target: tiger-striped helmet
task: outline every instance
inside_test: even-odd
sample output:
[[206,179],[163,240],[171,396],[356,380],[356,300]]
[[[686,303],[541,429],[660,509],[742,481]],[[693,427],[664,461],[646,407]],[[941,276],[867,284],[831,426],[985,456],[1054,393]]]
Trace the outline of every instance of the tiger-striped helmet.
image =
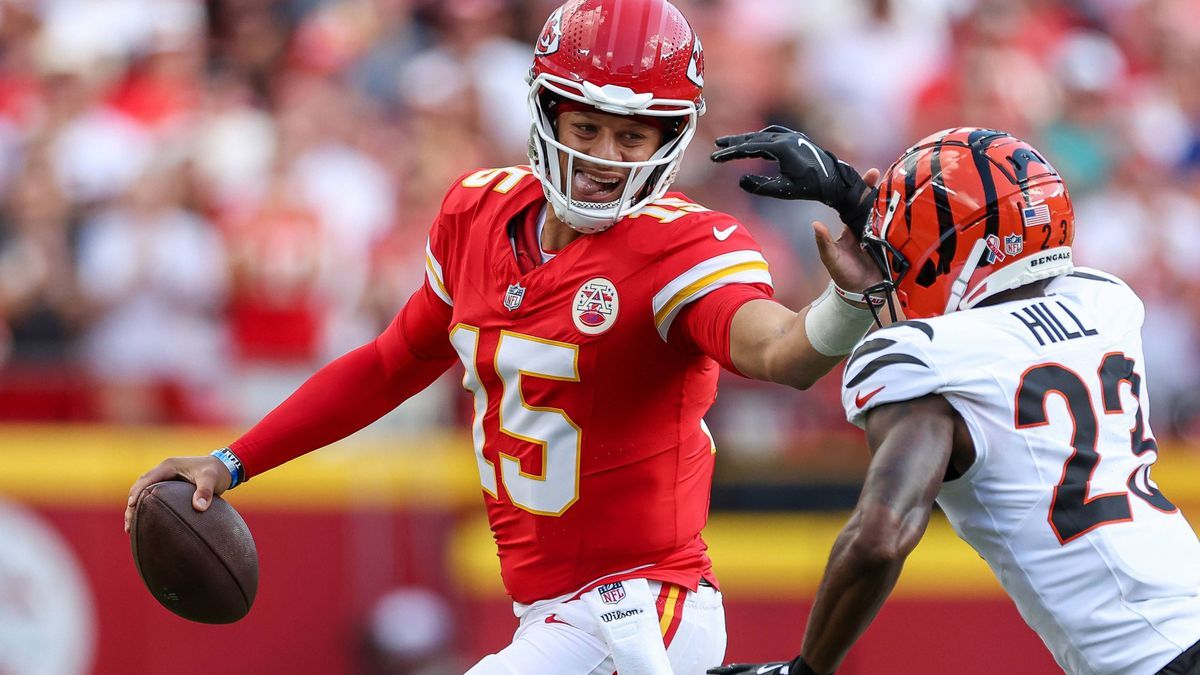
[[1057,172],[1033,146],[1002,131],[973,128],[956,128],[934,133],[907,150],[880,179],[879,193],[863,236],[863,244],[884,273],[884,282],[867,290],[873,295],[889,294],[894,290],[907,318],[930,317],[968,308],[997,293],[1073,270],[1071,248],[1074,234],[1074,212],[1065,184]]

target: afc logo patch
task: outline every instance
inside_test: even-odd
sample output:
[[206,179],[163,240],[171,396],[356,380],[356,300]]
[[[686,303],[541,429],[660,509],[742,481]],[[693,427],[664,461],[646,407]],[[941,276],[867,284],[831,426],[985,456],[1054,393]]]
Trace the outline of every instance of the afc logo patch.
[[621,582],[601,585],[596,589],[605,604],[616,604],[626,597],[626,593]]
[[596,277],[584,283],[574,297],[571,308],[573,321],[578,330],[587,335],[597,335],[605,332],[615,324],[619,311],[619,299],[614,283],[604,277]]

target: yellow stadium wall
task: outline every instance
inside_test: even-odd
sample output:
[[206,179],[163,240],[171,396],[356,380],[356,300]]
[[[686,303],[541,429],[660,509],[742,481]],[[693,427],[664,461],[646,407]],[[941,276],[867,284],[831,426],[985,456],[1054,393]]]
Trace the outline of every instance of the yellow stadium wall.
[[[256,605],[249,618],[233,626],[201,626],[178,619],[157,605],[139,582],[119,522],[128,486],[138,474],[168,454],[198,454],[223,444],[230,434],[220,429],[127,430],[102,427],[20,427],[0,427],[0,501],[27,509],[64,540],[85,571],[94,615],[88,673],[209,672],[205,663],[179,663],[177,654],[242,646],[225,672],[362,672],[360,629],[374,599],[391,587],[407,585],[431,587],[449,599],[458,619],[455,645],[465,663],[506,644],[516,624],[499,582],[497,558],[483,515],[469,438],[451,435],[385,441],[351,440],[298,460],[255,480],[229,495],[255,534],[262,561],[262,580]],[[1023,624],[982,561],[937,517],[906,567],[894,596],[841,672],[960,673],[963,662],[981,664],[970,672],[1057,672],[1036,637]],[[804,619],[831,544],[847,514],[715,514],[705,534],[727,599],[730,659],[756,659],[791,655],[798,646]],[[1159,484],[1186,513],[1200,507],[1200,451],[1168,444],[1154,473]],[[6,616],[4,584],[18,582],[0,575],[0,624]]]

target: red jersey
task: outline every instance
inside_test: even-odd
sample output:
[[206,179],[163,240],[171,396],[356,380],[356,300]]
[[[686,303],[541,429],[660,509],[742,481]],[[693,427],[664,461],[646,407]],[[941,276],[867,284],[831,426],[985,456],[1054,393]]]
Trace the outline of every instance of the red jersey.
[[426,288],[449,307],[448,336],[466,370],[464,386],[474,394],[473,443],[481,481],[506,587],[515,600],[526,603],[578,591],[602,581],[644,576],[693,588],[712,568],[700,532],[707,519],[715,448],[702,418],[715,398],[719,364],[671,328],[682,310],[713,291],[734,284],[752,284],[770,294],[770,275],[758,246],[742,224],[673,193],[603,232],[577,238],[546,263],[523,272],[515,255],[509,228],[545,205],[542,187],[526,166],[473,172],[451,189],[428,238]]

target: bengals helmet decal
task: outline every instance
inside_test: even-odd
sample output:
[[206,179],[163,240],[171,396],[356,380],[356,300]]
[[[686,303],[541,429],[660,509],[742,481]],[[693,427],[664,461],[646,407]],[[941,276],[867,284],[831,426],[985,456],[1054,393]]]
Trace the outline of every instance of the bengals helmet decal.
[[1071,246],[1074,234],[1074,212],[1064,181],[1046,159],[1029,144],[1002,131],[974,128],[954,128],[930,135],[905,152],[880,179],[878,195],[863,236],[863,245],[884,273],[884,282],[866,290],[873,296],[886,295],[889,306],[893,290],[907,318],[930,317],[968,308],[999,292],[1072,271]]

